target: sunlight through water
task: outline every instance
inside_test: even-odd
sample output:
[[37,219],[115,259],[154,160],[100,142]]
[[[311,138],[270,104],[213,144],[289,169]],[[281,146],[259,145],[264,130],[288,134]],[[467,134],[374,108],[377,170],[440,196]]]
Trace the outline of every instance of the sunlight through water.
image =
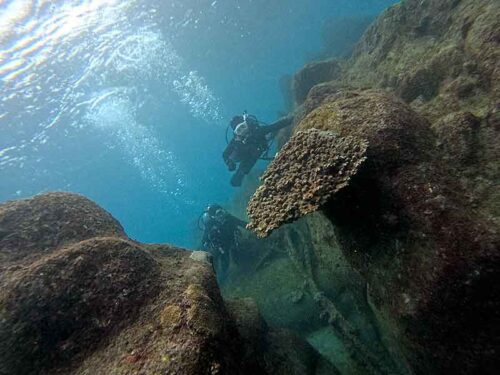
[[155,9],[147,9],[134,0],[38,1],[13,0],[0,2],[0,77],[3,95],[0,104],[0,128],[10,136],[0,140],[0,170],[23,167],[26,161],[40,160],[42,145],[52,146],[54,135],[64,132],[68,134],[87,128],[106,133],[105,147],[119,147],[129,164],[137,168],[138,173],[158,191],[176,195],[180,195],[185,184],[182,171],[178,167],[175,156],[159,139],[154,125],[141,122],[138,116],[145,98],[138,100],[138,92],[161,101],[164,94],[151,92],[150,86],[154,83],[175,96],[180,103],[187,106],[193,116],[218,125],[221,119],[218,100],[198,73],[189,69],[167,39],[163,36],[155,19]]

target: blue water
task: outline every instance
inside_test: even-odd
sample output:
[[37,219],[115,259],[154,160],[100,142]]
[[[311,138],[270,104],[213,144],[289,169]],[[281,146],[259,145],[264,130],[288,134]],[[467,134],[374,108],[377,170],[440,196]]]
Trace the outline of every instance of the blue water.
[[129,236],[144,242],[165,242],[191,248],[196,246],[196,220],[201,210],[210,202],[228,203],[237,191],[228,184],[230,176],[220,158],[225,145],[225,130],[229,117],[247,110],[267,122],[274,121],[285,106],[279,84],[280,77],[295,72],[323,48],[322,32],[325,22],[350,17],[375,16],[395,0],[249,0],[243,1],[161,0],[2,0],[0,8],[0,201],[28,197],[41,192],[57,190],[73,191],[86,195],[111,212],[123,224]]

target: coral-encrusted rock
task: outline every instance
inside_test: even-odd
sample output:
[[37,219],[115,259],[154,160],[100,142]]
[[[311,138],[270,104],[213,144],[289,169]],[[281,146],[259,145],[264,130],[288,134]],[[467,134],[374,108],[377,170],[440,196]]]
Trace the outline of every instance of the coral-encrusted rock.
[[248,212],[250,219],[249,228],[254,230],[259,236],[265,236],[281,225],[292,221],[316,210],[332,198],[337,192],[348,184],[351,177],[355,174],[366,157],[372,168],[383,168],[384,173],[393,168],[427,159],[433,144],[432,132],[426,120],[414,112],[410,107],[393,96],[385,93],[349,91],[332,95],[302,120],[298,127],[299,132],[285,145],[262,177],[263,185],[257,190],[248,206]]
[[341,75],[341,68],[339,64],[336,60],[324,61],[309,63],[293,76],[292,87],[293,96],[297,105],[299,105],[303,103],[312,87],[320,83],[339,79]]
[[372,91],[340,91],[335,95],[331,95],[318,107],[306,116],[298,125],[297,130],[316,129],[331,131],[342,137],[351,136],[366,140],[368,144],[367,156],[370,163],[375,163],[380,167],[387,168],[414,162],[423,159],[432,147],[432,136],[428,122],[414,111],[410,107],[393,96],[382,92]]
[[299,132],[285,145],[262,177],[263,185],[259,187],[248,205],[248,214],[250,218],[249,229],[253,229],[259,236],[266,236],[274,229],[285,223],[291,222],[307,214],[315,211],[349,183],[350,178],[354,175],[365,160],[366,143],[362,140],[351,137],[339,137],[332,133],[313,129],[307,131]]

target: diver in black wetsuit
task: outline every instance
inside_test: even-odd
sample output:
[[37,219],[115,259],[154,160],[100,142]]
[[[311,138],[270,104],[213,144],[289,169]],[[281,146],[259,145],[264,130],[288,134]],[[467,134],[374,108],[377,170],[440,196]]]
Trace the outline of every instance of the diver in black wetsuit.
[[[231,185],[236,187],[241,186],[244,176],[249,173],[258,160],[269,151],[269,142],[276,133],[283,128],[291,125],[294,117],[285,117],[268,126],[261,126],[256,117],[245,113],[243,116],[236,116],[231,120],[230,125],[233,130],[234,136],[227,146],[223,153],[223,158],[230,171],[236,171],[231,180]],[[237,169],[237,162],[239,165]]]
[[208,206],[201,217],[204,232],[202,242],[202,249],[212,254],[214,258],[214,265],[220,279],[224,278],[232,259],[234,259],[235,254],[238,250],[239,244],[239,228],[246,228],[246,223],[232,215],[216,203]]

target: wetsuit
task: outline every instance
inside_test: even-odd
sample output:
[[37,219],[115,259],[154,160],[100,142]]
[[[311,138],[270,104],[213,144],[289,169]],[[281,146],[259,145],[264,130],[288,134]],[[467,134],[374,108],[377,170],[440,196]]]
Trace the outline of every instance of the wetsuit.
[[274,135],[283,128],[289,126],[294,119],[290,117],[285,117],[268,126],[249,125],[249,136],[243,141],[233,137],[223,153],[223,159],[230,170],[236,169],[236,163],[240,163],[237,169],[231,180],[232,186],[240,186],[245,175],[249,173],[253,167],[262,155],[268,148],[268,140],[269,135]]
[[211,216],[210,219],[205,222],[205,227],[202,242],[202,246],[204,250],[209,252],[213,255],[215,262],[215,266],[219,275],[224,275],[228,268],[232,257],[238,246],[238,227],[245,228],[246,224],[245,222],[224,211],[224,213],[218,217]]

